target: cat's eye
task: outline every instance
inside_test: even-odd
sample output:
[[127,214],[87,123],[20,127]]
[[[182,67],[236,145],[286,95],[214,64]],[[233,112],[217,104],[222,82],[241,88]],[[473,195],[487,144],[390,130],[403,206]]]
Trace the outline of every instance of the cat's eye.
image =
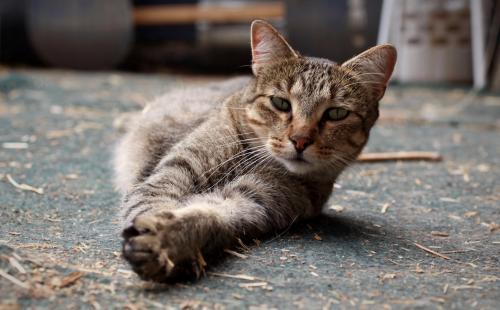
[[285,99],[278,97],[274,97],[274,96],[270,98],[271,102],[275,108],[279,110],[284,112],[288,112],[291,111],[291,105],[289,101]]
[[339,121],[344,119],[349,115],[349,111],[342,108],[329,108],[325,113],[325,119],[333,121]]

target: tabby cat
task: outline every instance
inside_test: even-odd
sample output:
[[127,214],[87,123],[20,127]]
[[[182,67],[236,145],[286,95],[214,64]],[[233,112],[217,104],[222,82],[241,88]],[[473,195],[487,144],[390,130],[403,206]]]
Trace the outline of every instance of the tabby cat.
[[123,241],[123,256],[141,278],[156,281],[166,281],[181,275],[201,276],[206,265],[205,258],[212,258],[239,240],[246,240],[277,232],[288,227],[294,221],[318,215],[332,192],[333,183],[345,167],[355,160],[367,142],[370,130],[378,117],[378,102],[382,97],[396,61],[396,50],[390,45],[376,46],[340,65],[329,60],[300,56],[269,23],[257,20],[253,22],[251,28],[252,70],[254,75],[249,79],[236,79],[223,84],[203,88],[173,91],[151,103],[129,125],[129,130],[117,148],[115,158],[116,184],[122,193]]

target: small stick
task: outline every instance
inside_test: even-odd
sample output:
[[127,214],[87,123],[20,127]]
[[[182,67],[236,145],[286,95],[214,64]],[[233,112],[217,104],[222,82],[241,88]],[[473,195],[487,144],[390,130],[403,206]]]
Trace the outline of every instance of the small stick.
[[434,255],[442,258],[448,260],[452,259],[451,258],[443,254],[437,252],[422,245],[415,242],[414,241],[414,245],[423,250]]
[[208,272],[207,274],[218,277],[222,277],[229,278],[237,279],[251,281],[260,280],[262,280],[256,277],[242,274],[238,274],[234,275],[222,273]]
[[360,155],[357,159],[358,162],[374,162],[397,161],[420,161],[418,160],[426,161],[430,161],[437,162],[442,160],[442,156],[435,152],[406,151],[401,152],[392,152],[370,153],[365,153]]
[[266,282],[255,282],[253,283],[247,283],[239,284],[239,287],[246,288],[259,287],[266,286],[269,284]]
[[229,249],[224,249],[224,252],[242,259],[247,259],[248,257],[248,256],[237,252]]
[[474,249],[463,249],[465,250],[460,250],[446,251],[442,251],[441,254],[445,254],[460,253],[464,253],[472,251],[477,251]]
[[72,285],[77,281],[83,276],[83,273],[79,271],[77,271],[69,274],[69,275],[62,279],[62,282],[60,286],[62,288],[67,287]]
[[431,231],[431,235],[433,236],[442,237],[449,237],[449,233],[445,232],[435,231]]
[[238,242],[243,250],[245,251],[249,251],[250,249],[247,245],[243,243],[243,241],[239,238],[237,238]]
[[10,174],[7,174],[6,177],[9,183],[13,186],[19,189],[26,191],[31,191],[41,195],[42,193],[43,195],[43,188],[36,188],[32,186],[25,184],[20,184],[15,181],[11,176]]
[[28,143],[22,142],[4,142],[3,144],[2,142],[2,147],[6,149],[26,149],[29,147]]
[[0,275],[14,284],[25,289],[29,289],[30,287],[29,285],[23,282],[12,276],[6,272],[4,270],[0,269]]
[[19,273],[24,274],[26,274],[26,270],[24,268],[19,262],[16,258],[12,257],[9,257],[8,259],[10,264],[15,268],[17,269]]

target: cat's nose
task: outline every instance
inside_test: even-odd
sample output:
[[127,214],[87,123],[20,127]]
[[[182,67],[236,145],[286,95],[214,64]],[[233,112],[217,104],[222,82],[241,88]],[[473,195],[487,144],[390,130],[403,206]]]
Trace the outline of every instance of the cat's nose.
[[302,153],[307,147],[313,143],[313,142],[312,138],[305,136],[298,135],[294,135],[289,137],[290,140],[294,146],[297,152],[298,153]]

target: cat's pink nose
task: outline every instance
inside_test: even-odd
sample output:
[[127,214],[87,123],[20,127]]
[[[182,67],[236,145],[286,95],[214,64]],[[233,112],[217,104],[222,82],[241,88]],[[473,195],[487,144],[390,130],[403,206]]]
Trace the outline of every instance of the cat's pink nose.
[[310,137],[297,135],[294,135],[289,137],[290,140],[294,146],[297,152],[298,153],[302,153],[307,147],[313,143],[313,141]]

